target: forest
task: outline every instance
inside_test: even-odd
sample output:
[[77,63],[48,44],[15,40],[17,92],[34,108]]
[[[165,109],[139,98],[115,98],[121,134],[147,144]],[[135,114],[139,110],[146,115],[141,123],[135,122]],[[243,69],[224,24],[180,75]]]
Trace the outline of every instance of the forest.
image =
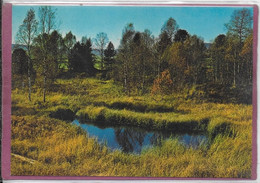
[[[107,80],[111,79],[124,87],[124,92],[130,95],[153,93],[169,94],[175,91],[180,91],[185,88],[198,87],[206,93],[203,97],[222,102],[251,103],[252,83],[252,47],[253,41],[252,20],[252,16],[249,10],[245,9],[235,12],[231,18],[230,22],[226,24],[227,34],[220,34],[215,39],[207,48],[202,38],[195,35],[191,35],[185,30],[179,28],[177,23],[173,18],[169,18],[163,25],[159,37],[154,37],[150,31],[146,29],[144,32],[135,31],[133,23],[129,23],[123,28],[121,41],[118,49],[115,49],[113,43],[109,41],[106,33],[102,32],[98,33],[94,39],[83,37],[79,43],[71,31],[64,38],[55,28],[55,11],[48,7],[40,9],[40,21],[36,20],[34,10],[29,11],[23,23],[20,27],[16,37],[17,44],[24,45],[26,49],[14,49],[13,54],[13,75],[19,77],[20,81],[15,80],[18,86],[27,83],[29,90],[28,97],[30,101],[30,96],[32,84],[39,86],[44,92],[43,100],[45,101],[45,97],[46,91],[50,88],[57,78],[62,76],[70,78],[80,74],[89,77],[100,75],[100,79]],[[93,45],[97,53],[93,55]]]
[[[12,54],[12,118],[11,171],[12,175],[109,176],[175,177],[213,177],[250,178],[252,165],[252,97],[253,75],[253,19],[251,9],[243,8],[234,11],[229,21],[224,26],[227,34],[220,34],[210,43],[205,43],[202,37],[190,34],[188,30],[182,29],[174,18],[170,17],[162,23],[160,33],[156,38],[148,28],[142,32],[135,30],[134,22],[127,23],[122,29],[120,45],[116,48],[105,32],[98,32],[94,38],[83,36],[80,40],[70,31],[63,36],[58,29],[57,11],[52,7],[43,5],[38,11],[38,17],[33,8],[28,11],[18,30]],[[144,149],[138,154],[125,152],[121,149],[112,150],[105,144],[101,144],[78,126],[71,124],[74,119],[80,119],[82,123],[89,122],[103,126],[131,126],[154,131],[162,130],[192,134],[204,134],[208,140],[197,147],[187,146],[179,142],[180,137],[169,138],[150,148]],[[141,138],[135,134],[132,138]],[[124,137],[118,133],[120,140]]]

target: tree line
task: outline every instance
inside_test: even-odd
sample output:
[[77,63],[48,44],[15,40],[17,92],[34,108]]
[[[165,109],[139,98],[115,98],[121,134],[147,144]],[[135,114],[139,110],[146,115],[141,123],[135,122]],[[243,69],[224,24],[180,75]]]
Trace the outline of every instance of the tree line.
[[[45,101],[46,90],[52,85],[57,77],[61,74],[68,75],[82,73],[90,77],[98,75],[97,73],[101,73],[101,79],[112,79],[123,86],[125,93],[129,95],[150,93],[155,94],[170,94],[175,91],[181,91],[185,88],[196,86],[219,87],[223,89],[232,88],[252,88],[253,62],[253,43],[252,16],[250,10],[245,8],[234,11],[229,22],[225,26],[228,33],[218,35],[208,48],[202,39],[196,35],[192,35],[186,30],[179,28],[176,20],[171,17],[162,25],[161,31],[158,37],[153,36],[150,30],[147,29],[142,32],[135,30],[133,23],[128,23],[123,29],[120,44],[117,51],[105,32],[98,33],[94,39],[82,37],[81,41],[76,41],[76,36],[71,32],[67,33],[64,37],[56,30],[56,11],[49,6],[39,8],[39,15],[37,20],[33,9],[29,10],[16,36],[16,43],[26,45],[26,50],[22,49],[15,49],[13,52],[13,75],[19,77],[23,88],[25,85],[25,80],[28,84],[28,99],[31,100],[31,88],[32,82],[39,85],[43,90],[43,100]],[[94,45],[99,54],[93,54],[93,45]]]

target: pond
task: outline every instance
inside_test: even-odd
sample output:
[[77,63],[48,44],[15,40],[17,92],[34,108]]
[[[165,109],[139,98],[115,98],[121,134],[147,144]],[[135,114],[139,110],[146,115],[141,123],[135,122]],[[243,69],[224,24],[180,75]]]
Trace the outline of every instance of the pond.
[[183,133],[179,134],[175,132],[167,131],[148,131],[142,128],[132,127],[123,127],[115,126],[117,127],[101,126],[95,126],[94,124],[83,122],[85,123],[81,123],[76,119],[71,123],[78,126],[79,126],[87,132],[89,136],[97,138],[98,142],[102,144],[103,143],[113,150],[118,149],[122,150],[123,152],[130,153],[135,153],[139,154],[144,148],[148,148],[154,146],[160,145],[162,141],[171,138],[177,138],[179,142],[183,144],[188,147],[197,148],[201,145],[208,143],[208,139],[206,135],[202,134],[195,134]]

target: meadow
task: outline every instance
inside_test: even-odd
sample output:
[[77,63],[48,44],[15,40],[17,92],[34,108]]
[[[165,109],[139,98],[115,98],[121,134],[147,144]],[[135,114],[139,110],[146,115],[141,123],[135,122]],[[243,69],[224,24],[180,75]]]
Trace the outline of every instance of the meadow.
[[[190,89],[166,95],[153,95],[149,93],[142,95],[135,94],[128,97],[123,91],[123,87],[111,80],[102,80],[95,78],[78,77],[71,79],[57,79],[54,85],[47,93],[46,102],[42,102],[42,90],[35,86],[32,90],[32,102],[28,101],[26,89],[12,89],[12,112],[11,175],[88,176],[110,176],[173,177],[250,178],[252,165],[252,105],[225,103],[214,103],[194,97],[194,90]],[[97,124],[122,125],[133,126],[141,128],[162,129],[181,131],[199,131],[208,135],[210,140],[209,144],[194,148],[185,146],[175,138],[165,140],[161,145],[143,150],[141,154],[125,153],[120,150],[112,150],[105,145],[99,144],[95,138],[89,137],[87,133],[79,127],[71,124],[74,117]]]

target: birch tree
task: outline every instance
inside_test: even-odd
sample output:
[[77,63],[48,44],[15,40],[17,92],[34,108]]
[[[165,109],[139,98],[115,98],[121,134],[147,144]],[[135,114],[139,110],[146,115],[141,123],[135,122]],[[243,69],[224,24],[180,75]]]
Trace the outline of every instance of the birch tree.
[[37,32],[37,27],[38,23],[35,17],[35,11],[32,9],[30,9],[27,13],[27,14],[23,22],[19,27],[19,29],[16,36],[16,43],[19,44],[26,45],[28,58],[28,98],[30,102],[31,100],[31,83],[32,61],[32,57],[31,52],[33,40],[36,36]]
[[100,69],[103,70],[104,70],[105,66],[104,61],[104,51],[109,40],[106,33],[102,32],[100,34],[99,32],[96,36],[95,40],[95,44],[97,48],[99,51],[101,58],[100,67],[101,65]]

